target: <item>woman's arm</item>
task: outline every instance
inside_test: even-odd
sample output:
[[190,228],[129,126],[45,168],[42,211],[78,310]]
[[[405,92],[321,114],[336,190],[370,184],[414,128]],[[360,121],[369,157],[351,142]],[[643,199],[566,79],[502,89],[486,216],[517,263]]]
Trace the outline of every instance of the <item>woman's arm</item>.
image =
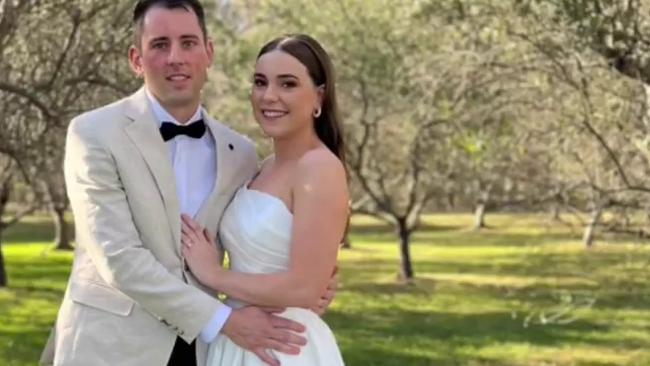
[[269,274],[250,274],[228,271],[215,264],[217,252],[214,243],[209,243],[195,223],[185,220],[183,229],[184,239],[184,254],[193,272],[202,283],[231,297],[253,304],[263,306],[282,306],[313,307],[317,304],[325,290],[335,267],[339,244],[343,236],[348,216],[348,196],[345,172],[342,163],[322,151],[308,153],[298,164],[293,188],[293,222],[289,269],[284,272]]

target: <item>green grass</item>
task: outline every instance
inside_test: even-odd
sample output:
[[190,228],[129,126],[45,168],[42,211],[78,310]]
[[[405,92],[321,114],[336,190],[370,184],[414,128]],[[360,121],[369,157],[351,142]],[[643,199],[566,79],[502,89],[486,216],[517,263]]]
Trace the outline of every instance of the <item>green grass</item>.
[[[424,220],[427,226],[413,237],[412,252],[417,279],[409,286],[397,281],[398,247],[390,229],[368,218],[354,218],[352,235],[353,250],[341,251],[341,289],[326,319],[335,332],[348,365],[473,365],[542,365],[650,365],[650,245],[627,238],[606,238],[587,251],[579,242],[580,230],[546,221],[545,217],[533,215],[492,215],[487,218],[490,228],[482,232],[470,231],[471,217],[467,215],[431,215]],[[46,338],[63,292],[72,254],[49,251],[46,242],[50,229],[47,221],[32,220],[14,227],[6,236],[8,243],[4,248],[10,279],[10,289],[0,290],[0,365],[34,365]]]

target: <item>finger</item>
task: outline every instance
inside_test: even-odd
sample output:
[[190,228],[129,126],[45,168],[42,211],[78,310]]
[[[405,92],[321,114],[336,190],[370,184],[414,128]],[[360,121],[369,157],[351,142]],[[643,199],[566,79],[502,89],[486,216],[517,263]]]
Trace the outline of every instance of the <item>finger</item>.
[[185,220],[183,220],[182,223],[181,227],[181,231],[185,233],[193,233],[194,231],[194,230],[190,224]]
[[338,287],[338,276],[339,275],[335,274],[329,279],[327,289],[330,290],[336,290]]
[[188,237],[193,243],[197,243],[200,242],[201,232],[202,231],[199,227],[198,231],[195,226],[193,226],[191,222],[189,217],[185,215],[183,221],[183,223],[181,229],[182,234]]
[[307,342],[307,338],[304,337],[295,333],[284,330],[280,330],[276,329],[269,334],[269,338],[273,339],[277,341],[286,345],[293,346],[304,346]]
[[297,345],[292,345],[273,339],[266,339],[263,343],[264,348],[272,349],[279,352],[292,355],[296,355],[300,353],[300,349]]
[[183,246],[182,249],[182,253],[184,258],[187,258],[191,256],[191,252],[187,246]]
[[194,243],[200,242],[198,234],[190,225],[185,224],[181,226],[181,231],[182,233],[186,238]]
[[181,237],[181,243],[182,243],[184,247],[188,248],[188,249],[192,247],[192,241],[188,238],[183,237],[182,239]]
[[195,241],[195,236],[193,232],[189,226],[184,225],[181,227],[182,239],[184,239],[187,241]]
[[186,245],[191,247],[194,244],[198,243],[198,241],[194,239],[191,235],[186,235],[184,234],[181,238],[181,243],[183,243]]
[[324,314],[325,312],[325,307],[322,307],[318,306],[316,307],[311,309],[314,313],[320,316]]
[[211,246],[216,247],[216,244],[214,239],[207,229],[204,229],[203,232],[204,237]]
[[305,326],[300,323],[278,316],[273,315],[269,318],[274,328],[279,328],[285,330],[289,330],[297,332],[303,332],[306,330]]
[[280,366],[280,365],[279,361],[270,356],[266,351],[266,349],[262,348],[257,348],[253,350],[253,353],[257,355],[262,361],[271,366]]
[[323,295],[321,299],[323,299],[327,301],[329,304],[334,298],[336,293],[334,289],[327,289]]
[[259,307],[262,311],[273,314],[274,313],[280,313],[286,310],[286,308],[280,307]]
[[309,309],[318,315],[322,315],[324,314],[326,309],[327,309],[327,301],[324,299],[320,299],[317,304],[311,307]]
[[181,226],[182,231],[184,228],[186,232],[187,230],[188,232],[193,231],[192,226],[190,223],[191,218],[190,220],[189,216],[183,214],[181,217],[182,217],[181,224],[182,222],[182,228]]
[[196,232],[199,233],[202,231],[202,227],[198,224],[198,222],[188,216],[186,216],[186,221],[191,228]]

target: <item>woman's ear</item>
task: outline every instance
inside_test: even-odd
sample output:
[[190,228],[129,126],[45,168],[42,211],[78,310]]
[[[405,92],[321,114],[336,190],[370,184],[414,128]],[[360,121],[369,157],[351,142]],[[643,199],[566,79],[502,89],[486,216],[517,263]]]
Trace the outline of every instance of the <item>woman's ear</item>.
[[321,106],[322,107],[324,102],[325,96],[325,85],[319,85],[316,89],[317,94],[318,98],[319,106]]

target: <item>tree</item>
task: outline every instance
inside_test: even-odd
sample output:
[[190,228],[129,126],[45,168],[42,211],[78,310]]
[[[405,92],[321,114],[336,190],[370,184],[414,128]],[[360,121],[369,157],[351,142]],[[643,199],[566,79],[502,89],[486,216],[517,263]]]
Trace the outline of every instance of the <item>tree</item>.
[[124,55],[130,42],[130,19],[128,15],[132,4],[127,1],[94,0],[82,2],[72,2],[60,0],[38,1],[2,2],[4,10],[0,24],[3,28],[0,46],[0,95],[4,109],[0,137],[4,142],[2,152],[11,156],[22,169],[37,196],[52,215],[55,223],[57,248],[70,249],[70,238],[64,214],[68,206],[62,170],[63,147],[67,123],[74,115],[125,95],[135,89],[136,81],[131,75]]
[[[402,277],[409,281],[414,275],[410,254],[411,236],[418,227],[421,214],[432,200],[443,193],[456,169],[448,158],[461,125],[487,114],[496,107],[494,95],[485,95],[486,104],[475,103],[477,92],[492,80],[484,72],[487,60],[493,59],[488,48],[455,51],[455,43],[463,39],[456,30],[457,24],[448,21],[445,13],[428,16],[417,2],[401,4],[390,1],[355,1],[341,0],[327,3],[286,1],[261,1],[251,17],[254,21],[239,21],[234,24],[256,24],[242,33],[230,32],[238,42],[234,47],[228,47],[227,61],[217,70],[229,70],[226,77],[220,72],[219,110],[233,120],[251,119],[246,104],[235,104],[232,95],[245,101],[256,49],[269,39],[268,33],[280,28],[285,32],[307,32],[319,40],[331,54],[337,69],[339,98],[345,121],[353,212],[371,214],[390,224],[394,229],[399,241]],[[432,38],[429,29],[437,29],[438,37]]]
[[2,246],[3,232],[9,227],[17,223],[20,219],[34,211],[37,205],[33,204],[22,208],[9,217],[7,210],[8,205],[10,201],[14,185],[17,180],[19,173],[15,163],[11,159],[5,155],[0,154],[0,287],[6,287],[8,282],[2,250]]
[[[611,24],[618,30],[619,21],[603,20],[613,14],[620,17],[623,4],[606,1],[582,2],[562,2],[534,1],[525,3],[522,15],[536,25],[515,34],[533,47],[532,55],[536,55],[538,61],[529,68],[536,70],[553,84],[554,92],[549,91],[560,125],[555,125],[557,150],[570,159],[570,163],[558,160],[556,168],[561,169],[564,180],[574,180],[570,185],[579,188],[576,202],[590,213],[582,239],[587,247],[593,243],[595,229],[601,222],[604,211],[616,207],[640,208],[647,205],[649,191],[645,179],[649,170],[647,149],[643,148],[641,141],[647,140],[647,129],[640,125],[638,102],[633,96],[637,87],[610,70],[612,65],[618,73],[620,67],[600,57],[603,53],[614,54],[613,50],[594,46],[593,39],[603,40],[604,24]],[[586,37],[588,27],[594,32],[593,37]],[[625,8],[625,17],[631,16],[630,8]],[[640,3],[631,0],[627,5]],[[599,15],[589,18],[594,12]],[[603,14],[598,13],[606,7]]]

